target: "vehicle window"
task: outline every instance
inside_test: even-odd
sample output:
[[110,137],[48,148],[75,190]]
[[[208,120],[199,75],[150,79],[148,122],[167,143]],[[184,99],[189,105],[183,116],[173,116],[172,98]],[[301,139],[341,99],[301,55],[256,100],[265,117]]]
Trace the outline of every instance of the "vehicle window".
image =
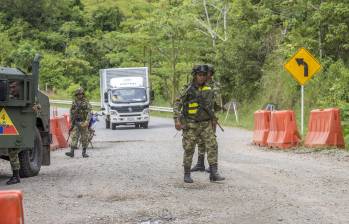
[[125,89],[113,90],[111,97],[113,103],[123,103],[140,102],[144,102],[147,100],[146,93],[145,89],[141,88],[128,88],[130,89]]
[[0,80],[0,101],[6,101],[7,99],[7,91],[8,93],[7,86],[7,80]]
[[24,98],[24,82],[20,80],[9,80],[9,99],[18,100],[23,100]]

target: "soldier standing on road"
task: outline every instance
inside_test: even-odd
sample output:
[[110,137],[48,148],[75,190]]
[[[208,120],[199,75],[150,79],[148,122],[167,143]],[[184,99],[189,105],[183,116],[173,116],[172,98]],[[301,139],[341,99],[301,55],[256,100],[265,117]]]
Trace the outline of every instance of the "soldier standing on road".
[[[208,71],[206,84],[213,90],[215,98],[214,107],[214,112],[219,112],[222,108],[221,97],[219,92],[220,92],[218,84],[213,80],[214,71],[214,67],[211,65],[207,65],[208,67]],[[205,171],[205,166],[204,162],[205,158],[205,153],[207,153],[207,151],[203,140],[199,139],[197,144],[198,148],[198,158],[197,163],[191,170],[192,172],[201,171]],[[214,131],[216,131],[216,127],[214,127]],[[206,169],[207,172],[209,172],[209,169]]]
[[201,65],[194,68],[192,73],[194,77],[192,82],[186,90],[181,96],[177,98],[174,107],[174,114],[175,128],[178,130],[183,130],[183,136],[182,143],[184,150],[183,162],[184,170],[184,182],[189,183],[193,183],[190,173],[191,169],[192,160],[196,145],[200,138],[202,139],[207,150],[208,156],[208,160],[210,167],[210,181],[221,181],[225,179],[219,175],[217,171],[218,163],[217,153],[218,147],[213,125],[216,120],[214,113],[214,93],[212,89],[204,83],[207,81],[208,65]]
[[80,88],[75,91],[75,98],[73,102],[70,110],[71,124],[71,129],[70,129],[72,137],[71,146],[70,144],[71,149],[70,152],[65,153],[67,156],[74,157],[74,150],[78,148],[79,139],[80,140],[83,148],[82,152],[82,156],[85,158],[89,157],[86,151],[89,143],[88,141],[89,133],[88,128],[90,120],[92,107],[86,98],[83,90],[84,89]]
[[[18,154],[21,152],[20,148],[9,148],[8,150],[8,154],[11,167],[11,168],[13,172],[13,176],[8,180],[6,184],[9,185],[20,183],[20,177],[19,173],[20,167],[20,163]],[[18,100],[22,99],[21,94],[22,92],[23,94],[23,88],[19,80],[14,80],[9,83],[9,96],[10,100]],[[33,112],[36,113],[40,113],[41,107],[37,102],[35,102],[32,108]]]
[[[11,167],[13,174],[13,176],[8,180],[6,184],[9,185],[20,183],[20,178],[19,173],[20,167],[20,163],[18,153],[19,155],[20,149],[18,148],[9,148],[8,150],[8,154]],[[14,100],[18,100],[20,97],[21,88],[20,87],[19,81],[15,80],[16,81],[11,81],[9,84],[9,98]]]

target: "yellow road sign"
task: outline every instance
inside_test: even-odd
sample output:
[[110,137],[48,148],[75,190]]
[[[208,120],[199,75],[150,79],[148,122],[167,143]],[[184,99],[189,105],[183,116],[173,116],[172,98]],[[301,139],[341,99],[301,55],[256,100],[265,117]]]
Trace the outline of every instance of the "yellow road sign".
[[316,73],[320,71],[321,67],[321,65],[313,55],[308,51],[304,48],[302,48],[298,50],[298,51],[285,65],[284,63],[284,68],[290,73],[295,80],[299,82],[300,85],[305,85],[307,81],[309,81]]

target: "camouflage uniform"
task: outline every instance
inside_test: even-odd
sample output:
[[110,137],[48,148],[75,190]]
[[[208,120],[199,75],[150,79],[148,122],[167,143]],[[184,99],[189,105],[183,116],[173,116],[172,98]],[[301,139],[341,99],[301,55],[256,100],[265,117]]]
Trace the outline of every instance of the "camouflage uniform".
[[[207,84],[212,90],[214,94],[215,99],[214,106],[214,112],[217,112],[221,110],[222,106],[221,98],[219,90],[219,86],[218,85],[215,81],[212,80],[207,83]],[[197,146],[198,144],[198,156],[204,156],[207,151],[203,140],[200,137],[198,140]]]
[[79,141],[81,142],[83,150],[82,155],[83,153],[83,157],[89,157],[86,153],[86,148],[88,147],[89,141],[88,142],[89,136],[89,132],[88,127],[90,120],[92,107],[84,95],[83,97],[79,99],[80,98],[76,97],[72,104],[70,111],[71,122],[72,126],[71,133],[71,142],[70,146],[72,151],[65,154],[72,157],[74,156],[74,149],[77,149]]
[[79,139],[80,139],[83,148],[87,148],[88,146],[88,124],[90,120],[91,106],[88,101],[84,98],[83,100],[78,100],[74,101],[70,111],[70,115],[72,119],[73,128],[72,131],[72,136],[71,147],[76,148],[77,148]]
[[[217,152],[218,147],[212,123],[212,119],[214,119],[214,102],[215,98],[213,90],[208,85],[198,86],[194,83],[191,83],[187,89],[176,100],[174,107],[174,117],[175,121],[179,119],[183,125],[183,134],[182,145],[184,150],[183,163],[185,175],[184,179],[185,183],[188,176],[191,182],[190,174],[190,169],[196,145],[200,138],[205,145],[208,155],[208,161],[210,165],[217,167]],[[211,179],[216,182],[216,179]]]
[[208,86],[205,85],[201,87],[197,86],[193,83],[191,83],[181,96],[177,98],[173,109],[174,111],[174,119],[180,119],[183,125],[184,123],[182,144],[184,149],[183,166],[186,167],[190,167],[192,163],[192,159],[195,149],[195,147],[200,138],[207,146],[207,150],[209,153],[209,163],[212,164],[217,163],[217,144],[216,140],[211,123],[211,118],[209,113],[202,108],[204,107],[199,104],[206,103],[205,107],[213,113],[213,105],[214,95],[212,89]]
[[18,155],[20,151],[20,149],[16,148],[9,148],[8,150],[8,154],[11,167],[11,168],[14,172],[14,170],[19,170],[20,168],[20,163]]
[[[18,148],[8,148],[8,154],[11,167],[13,174],[13,176],[8,180],[6,184],[8,185],[20,183],[19,168],[20,170],[20,163],[18,155],[20,153],[20,149]],[[12,99],[20,99],[20,94],[21,90],[22,90],[19,82],[17,81],[11,81],[9,85],[9,98]]]
[[8,154],[11,167],[13,174],[11,178],[5,183],[8,185],[10,185],[20,183],[20,178],[19,173],[20,167],[20,163],[18,154],[20,153],[20,149],[18,148],[8,148]]

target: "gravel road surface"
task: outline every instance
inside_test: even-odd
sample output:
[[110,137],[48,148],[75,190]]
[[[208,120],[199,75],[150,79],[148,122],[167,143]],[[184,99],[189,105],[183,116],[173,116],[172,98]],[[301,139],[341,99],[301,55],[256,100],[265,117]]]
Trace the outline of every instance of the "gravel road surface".
[[[203,172],[193,173],[194,184],[183,184],[181,133],[176,133],[171,119],[153,117],[147,129],[136,129],[132,127],[121,127],[116,130],[105,129],[104,120],[98,123],[96,129],[97,135],[94,140],[94,149],[88,149],[90,157],[86,159],[81,157],[81,149],[77,151],[75,158],[68,158],[64,154],[68,149],[51,152],[51,166],[43,167],[38,177],[22,179],[22,183],[14,186],[5,186],[6,181],[11,175],[10,165],[5,161],[0,160],[0,190],[19,189],[24,193],[25,224],[80,223],[102,224],[107,223],[139,223],[146,224],[179,223],[183,224],[196,223],[234,223],[238,224],[261,223],[297,223],[301,224],[312,223],[349,223],[349,153],[338,150],[313,151],[304,149],[292,151],[281,151],[255,147],[250,144],[252,136],[251,132],[235,128],[226,128],[225,133],[218,132],[219,152],[219,169],[221,174],[226,177],[226,181],[219,183],[209,183],[208,174]],[[196,162],[196,153],[193,160]]]

